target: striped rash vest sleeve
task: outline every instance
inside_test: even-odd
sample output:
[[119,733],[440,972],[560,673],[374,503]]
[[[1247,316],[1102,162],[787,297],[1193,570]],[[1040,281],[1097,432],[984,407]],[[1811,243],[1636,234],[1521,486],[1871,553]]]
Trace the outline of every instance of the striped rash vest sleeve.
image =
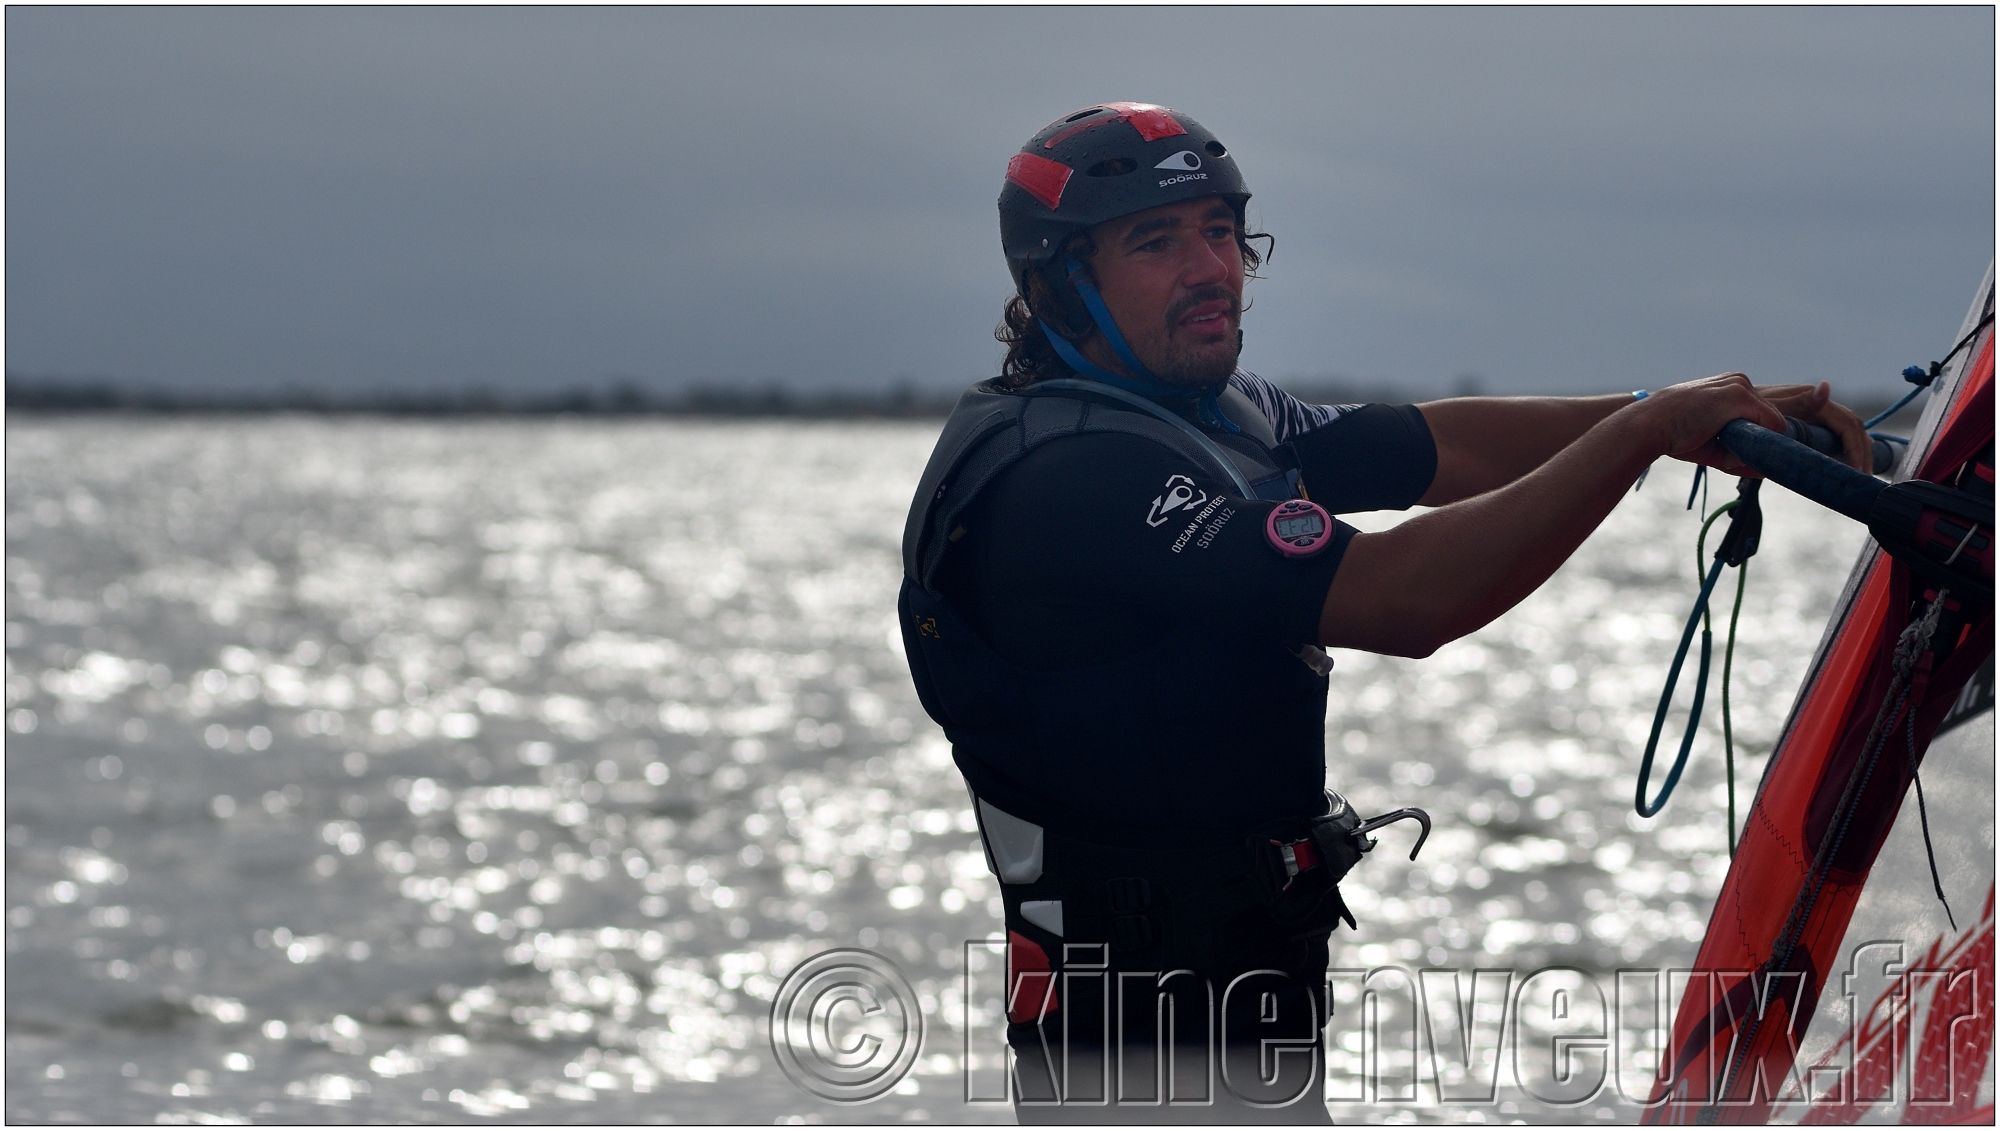
[[1345,414],[1363,407],[1359,405],[1322,405],[1305,403],[1261,377],[1242,369],[1237,369],[1229,379],[1230,386],[1247,396],[1260,410],[1270,424],[1278,443],[1287,443],[1306,433],[1330,423]]
[[1230,385],[1252,400],[1268,421],[1279,444],[1291,444],[1311,498],[1334,514],[1405,509],[1419,502],[1435,478],[1438,454],[1427,422],[1416,405],[1321,405],[1305,403],[1258,376],[1239,369],[1230,377]]

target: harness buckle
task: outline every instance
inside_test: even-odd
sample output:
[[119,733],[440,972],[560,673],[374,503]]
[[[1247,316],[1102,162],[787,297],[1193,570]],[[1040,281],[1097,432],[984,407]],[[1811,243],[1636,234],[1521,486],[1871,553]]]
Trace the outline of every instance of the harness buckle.
[[1290,886],[1290,881],[1303,872],[1318,866],[1321,861],[1313,846],[1312,839],[1309,837],[1293,842],[1270,841],[1277,848],[1284,865],[1287,878],[1286,888]]
[[1377,844],[1369,834],[1392,823],[1413,819],[1422,827],[1411,855],[1412,860],[1430,833],[1431,819],[1423,810],[1409,806],[1365,820],[1338,794],[1328,790],[1326,812],[1309,823],[1304,836],[1291,839],[1296,829],[1271,828],[1252,838],[1252,844],[1258,848],[1267,890],[1277,897],[1289,893],[1300,876],[1318,869],[1329,886],[1336,885]]

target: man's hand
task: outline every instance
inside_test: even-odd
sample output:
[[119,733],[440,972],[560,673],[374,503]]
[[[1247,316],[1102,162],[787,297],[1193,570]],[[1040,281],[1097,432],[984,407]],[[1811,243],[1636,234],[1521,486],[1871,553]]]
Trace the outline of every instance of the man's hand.
[[1860,417],[1848,408],[1833,401],[1829,383],[1821,382],[1816,385],[1785,385],[1755,386],[1756,393],[1783,414],[1828,428],[1840,436],[1846,462],[1857,469],[1872,473],[1871,443]]
[[[1784,432],[1783,411],[1765,398],[1743,373],[1734,372],[1683,383],[1659,390],[1624,410],[1636,417],[1654,438],[1657,453],[1707,465],[1737,476],[1757,475],[1714,440],[1723,426],[1736,419],[1745,419],[1766,428]],[[1784,385],[1780,389],[1804,389]]]
[[[1723,386],[1749,393],[1753,399],[1782,417],[1789,416],[1826,427],[1840,436],[1846,462],[1860,470],[1873,472],[1870,441],[1858,415],[1832,400],[1830,386],[1824,381],[1815,386],[1803,385],[1753,386],[1743,373],[1729,373],[1677,385],[1653,394],[1637,408],[1670,397],[1679,426],[1692,426],[1697,431],[1708,426],[1707,408],[1711,403],[1735,403],[1748,407],[1749,402],[1720,391]],[[1683,460],[1707,464],[1734,475],[1755,477],[1759,474],[1739,462],[1711,438],[1728,419],[1708,431],[1712,441],[1689,448],[1670,446],[1666,453]],[[1784,431],[1784,421],[1744,410],[1738,416],[1779,432]],[[1688,438],[1680,427],[1668,426],[1669,445],[1678,445]],[[1726,399],[1715,402],[1717,394]]]

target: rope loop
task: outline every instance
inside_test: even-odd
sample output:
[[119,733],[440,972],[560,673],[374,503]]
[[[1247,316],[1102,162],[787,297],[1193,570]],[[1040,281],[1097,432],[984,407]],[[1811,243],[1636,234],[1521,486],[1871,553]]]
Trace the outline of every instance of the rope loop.
[[[1676,788],[1685,769],[1704,708],[1712,655],[1712,618],[1709,610],[1712,592],[1725,565],[1738,567],[1737,590],[1728,631],[1721,688],[1728,796],[1728,844],[1733,857],[1736,823],[1733,727],[1730,710],[1729,687],[1735,641],[1745,589],[1748,559],[1756,553],[1761,535],[1762,513],[1757,496],[1762,480],[1746,478],[1739,481],[1738,496],[1707,515],[1697,539],[1697,572],[1700,577],[1708,529],[1726,513],[1733,516],[1702,582],[1662,690],[1636,782],[1635,809],[1642,818],[1658,814]],[[1666,717],[1697,627],[1701,630],[1701,646],[1692,701],[1675,760],[1661,784],[1658,796],[1648,803],[1646,795]]]
[[[1704,702],[1712,652],[1712,633],[1704,626],[1709,596],[1725,564],[1719,558],[1709,571],[1683,633],[1665,683],[1642,759],[1635,794],[1635,808],[1641,817],[1654,817],[1664,806],[1677,786],[1688,760]],[[1659,741],[1677,682],[1697,627],[1702,627],[1701,651],[1689,719],[1684,731],[1676,758],[1661,785],[1658,796],[1649,805],[1646,794]]]

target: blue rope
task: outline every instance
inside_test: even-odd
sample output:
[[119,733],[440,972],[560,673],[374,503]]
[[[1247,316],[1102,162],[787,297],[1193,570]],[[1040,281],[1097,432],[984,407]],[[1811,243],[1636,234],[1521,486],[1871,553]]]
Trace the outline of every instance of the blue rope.
[[1886,410],[1863,424],[1864,429],[1873,428],[1909,403],[1920,393],[1932,385],[1942,373],[1945,365],[1977,338],[1980,332],[1995,317],[1990,309],[1946,354],[1942,360],[1931,362],[1928,368],[1914,365],[1906,367],[1902,372],[1902,378],[1916,387]]
[[[1864,429],[1871,429],[1888,419],[1907,405],[1919,395],[1924,392],[1927,385],[1919,385],[1882,412],[1863,423]],[[1913,366],[1911,370],[1918,368]]]
[[[1906,367],[1901,374],[1905,381],[1915,387],[1884,411],[1863,423],[1864,430],[1871,429],[1895,414],[1928,388],[1941,375],[1944,362],[1932,362],[1928,369],[1914,365]],[[1973,335],[1968,335],[1945,356],[1947,361],[1969,342]]]

